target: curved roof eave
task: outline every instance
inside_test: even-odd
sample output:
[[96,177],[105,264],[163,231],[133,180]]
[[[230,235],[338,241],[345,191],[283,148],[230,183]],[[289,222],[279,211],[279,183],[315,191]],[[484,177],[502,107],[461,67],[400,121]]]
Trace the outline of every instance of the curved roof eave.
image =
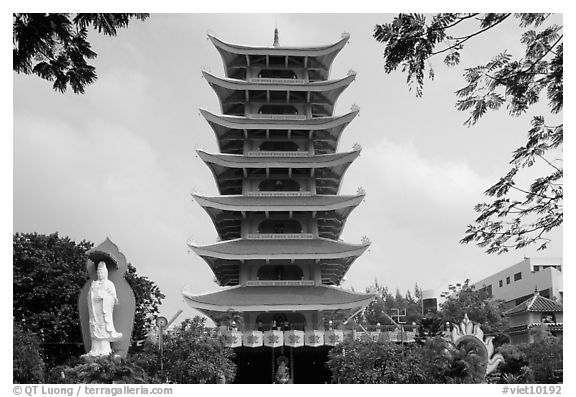
[[251,157],[242,155],[228,154],[212,154],[199,149],[197,151],[200,158],[206,163],[212,163],[223,167],[232,168],[323,168],[337,166],[353,162],[360,155],[360,150],[330,154],[317,155],[306,157],[295,157],[291,158],[279,157]]
[[340,116],[320,117],[303,120],[280,120],[252,119],[247,117],[224,115],[217,115],[205,109],[200,109],[200,112],[207,121],[231,129],[292,129],[321,130],[333,128],[349,123],[358,115],[359,111],[355,110]]
[[[359,308],[368,305],[374,298],[375,294],[367,294],[350,292],[337,287],[325,286],[308,287],[250,287],[234,286],[212,293],[197,295],[185,290],[181,291],[183,296],[189,305],[195,308],[214,311],[225,311],[230,309],[241,312],[252,311],[285,310],[330,310]],[[256,288],[261,288],[263,293],[276,295],[274,291],[282,293],[288,290],[296,293],[292,302],[283,298],[282,302],[262,303],[261,296],[251,296],[247,294],[242,297],[244,301],[235,298],[234,292]],[[317,290],[313,292],[322,292],[339,297],[337,303],[329,303],[324,299],[312,293],[312,288]]]
[[352,73],[340,79],[296,84],[258,83],[254,83],[241,80],[226,78],[220,78],[206,71],[202,71],[203,76],[210,84],[224,89],[237,90],[255,90],[300,91],[323,92],[348,86],[351,82],[355,80],[356,74]]
[[[253,197],[240,195],[236,196],[221,196],[209,197],[196,194],[191,194],[201,207],[210,207],[225,211],[261,211],[265,210],[272,211],[325,211],[336,210],[349,207],[357,207],[366,196],[362,195],[347,196],[323,195],[300,197]],[[329,202],[322,203],[322,199],[326,199]],[[239,202],[241,199],[244,203]]]
[[[370,243],[354,244],[339,242],[323,238],[317,238],[310,240],[254,240],[238,239],[219,242],[211,245],[201,246],[195,245],[189,242],[186,244],[198,255],[204,257],[210,257],[233,260],[247,259],[331,259],[353,257],[358,257],[363,254],[370,245]],[[328,245],[322,247],[322,242]]]
[[280,46],[276,47],[272,46],[249,46],[225,42],[211,34],[207,35],[215,47],[226,52],[239,55],[266,55],[319,56],[323,56],[340,51],[346,44],[349,40],[349,35],[344,35],[337,43],[322,46],[302,47],[288,47]]

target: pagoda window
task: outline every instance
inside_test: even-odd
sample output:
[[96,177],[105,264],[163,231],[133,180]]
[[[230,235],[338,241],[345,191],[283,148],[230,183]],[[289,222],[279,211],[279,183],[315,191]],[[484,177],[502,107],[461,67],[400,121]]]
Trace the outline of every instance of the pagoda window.
[[295,220],[277,220],[269,219],[262,222],[258,225],[258,232],[264,234],[294,234],[302,232],[302,226],[299,221]]
[[298,144],[292,141],[265,141],[260,145],[259,149],[262,151],[298,151],[299,149]]
[[277,330],[299,330],[304,331],[306,326],[306,318],[302,313],[295,312],[280,313],[276,312],[261,313],[256,319],[256,325],[255,329],[262,331],[267,331],[272,329]]
[[291,79],[297,79],[297,75],[296,74],[293,70],[285,69],[262,69],[258,74],[258,78],[268,78]]
[[258,269],[258,273],[257,274],[258,280],[303,280],[303,271],[299,266],[295,265],[276,265],[272,266],[268,265],[264,265]]
[[274,191],[301,191],[300,185],[298,182],[292,179],[266,179],[259,184],[258,190],[267,192]]
[[293,115],[298,115],[298,111],[295,106],[289,105],[264,105],[259,108],[258,113],[261,114],[272,114]]

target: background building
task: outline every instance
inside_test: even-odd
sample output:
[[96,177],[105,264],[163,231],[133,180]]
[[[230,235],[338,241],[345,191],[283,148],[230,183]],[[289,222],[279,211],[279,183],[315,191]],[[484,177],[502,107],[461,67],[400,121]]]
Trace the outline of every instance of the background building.
[[515,264],[479,281],[473,283],[476,289],[485,289],[495,299],[506,301],[505,309],[510,309],[520,304],[533,296],[536,288],[540,296],[555,300],[562,304],[563,296],[562,258],[525,258],[520,262]]

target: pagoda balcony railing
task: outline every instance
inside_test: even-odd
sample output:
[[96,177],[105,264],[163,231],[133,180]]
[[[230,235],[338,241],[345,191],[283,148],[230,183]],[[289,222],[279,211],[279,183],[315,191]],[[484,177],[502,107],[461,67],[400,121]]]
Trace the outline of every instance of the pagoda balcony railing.
[[247,281],[246,284],[248,286],[284,286],[288,287],[295,286],[314,286],[314,280],[254,280],[252,281]]
[[246,239],[253,240],[284,240],[305,239],[313,239],[313,233],[259,233],[257,234],[248,234]]
[[303,151],[249,151],[245,154],[250,157],[309,157],[311,153]]
[[291,191],[263,191],[259,192],[248,192],[244,195],[251,197],[307,197],[312,196],[312,192],[306,191],[299,192]]
[[275,78],[250,78],[247,80],[251,83],[256,83],[277,84],[294,84],[292,85],[300,84],[304,84],[307,82],[303,79],[295,79]]
[[304,115],[282,114],[249,114],[248,113],[247,118],[252,119],[275,120],[285,120],[289,121],[296,120],[306,120],[308,116]]

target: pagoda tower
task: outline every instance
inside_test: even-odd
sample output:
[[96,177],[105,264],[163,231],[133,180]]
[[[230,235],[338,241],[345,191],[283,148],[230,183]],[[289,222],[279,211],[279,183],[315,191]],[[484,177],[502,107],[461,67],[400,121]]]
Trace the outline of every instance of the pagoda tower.
[[343,78],[329,80],[329,73],[333,60],[350,39],[347,33],[336,44],[314,47],[282,47],[275,30],[274,43],[269,47],[244,46],[224,42],[209,33],[209,38],[222,57],[226,77],[218,77],[206,71],[202,74],[218,96],[221,106],[221,115],[201,108],[201,113],[213,130],[218,143],[219,153],[209,153],[198,149],[198,154],[213,173],[220,195],[211,197],[194,194],[194,200],[203,207],[213,221],[219,237],[215,244],[199,246],[189,242],[190,248],[210,266],[221,289],[201,296],[187,289],[182,292],[187,303],[220,324],[228,325],[227,343],[254,368],[263,359],[272,370],[266,381],[274,381],[279,366],[278,357],[285,357],[290,379],[298,380],[298,374],[311,371],[305,365],[317,361],[305,359],[305,353],[317,349],[325,351],[350,335],[342,326],[350,317],[370,303],[374,296],[345,290],[339,286],[350,266],[370,245],[366,238],[359,244],[344,243],[340,238],[347,216],[365,198],[362,189],[355,195],[338,195],[345,171],[361,152],[359,146],[348,152],[336,152],[340,135],[359,112],[357,106],[345,115],[334,116],[333,111],[338,97],[356,77],[352,70]]

